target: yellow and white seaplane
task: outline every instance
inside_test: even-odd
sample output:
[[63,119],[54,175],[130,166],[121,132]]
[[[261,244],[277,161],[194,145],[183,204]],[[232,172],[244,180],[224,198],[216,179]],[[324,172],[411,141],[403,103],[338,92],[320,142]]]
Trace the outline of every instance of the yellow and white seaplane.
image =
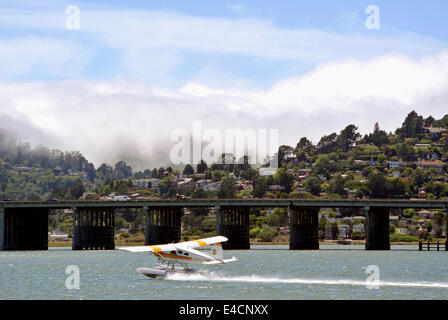
[[215,265],[230,263],[238,260],[234,257],[225,260],[223,256],[223,251],[221,243],[229,240],[223,236],[217,236],[208,238],[183,242],[158,245],[126,247],[121,247],[117,249],[133,252],[151,252],[158,260],[154,268],[137,268],[137,272],[152,278],[164,278],[170,274],[205,274],[204,270],[189,269],[188,264]]

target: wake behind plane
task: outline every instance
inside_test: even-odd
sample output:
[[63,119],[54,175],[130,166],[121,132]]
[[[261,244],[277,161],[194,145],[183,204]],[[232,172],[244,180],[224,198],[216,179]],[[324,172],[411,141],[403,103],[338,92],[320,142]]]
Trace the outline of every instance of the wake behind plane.
[[157,262],[154,268],[137,268],[137,272],[152,278],[164,278],[170,274],[202,274],[206,272],[202,270],[190,269],[188,264],[213,265],[218,265],[236,261],[238,260],[234,257],[228,259],[224,259],[223,251],[221,243],[229,240],[222,235],[213,237],[183,242],[167,244],[146,246],[122,247],[117,249],[133,252],[152,252],[157,259]]

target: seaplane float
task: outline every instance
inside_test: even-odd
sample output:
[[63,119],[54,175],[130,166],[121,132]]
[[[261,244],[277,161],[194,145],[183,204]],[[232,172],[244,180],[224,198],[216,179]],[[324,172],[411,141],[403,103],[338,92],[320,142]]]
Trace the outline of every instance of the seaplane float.
[[219,265],[237,261],[236,256],[229,259],[224,259],[222,246],[221,243],[229,240],[223,236],[216,236],[207,238],[183,242],[158,245],[126,247],[121,247],[117,249],[136,253],[143,252],[152,252],[157,259],[156,265],[152,268],[137,268],[136,271],[141,274],[151,278],[166,278],[167,275],[176,274],[206,274],[206,270],[190,269],[188,264],[213,265]]

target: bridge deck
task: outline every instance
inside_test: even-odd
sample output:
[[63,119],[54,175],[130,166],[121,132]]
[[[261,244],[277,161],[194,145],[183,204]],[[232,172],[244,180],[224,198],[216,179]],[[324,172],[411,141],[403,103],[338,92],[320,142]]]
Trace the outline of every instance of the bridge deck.
[[421,200],[399,199],[371,199],[367,200],[351,199],[208,199],[198,200],[197,199],[188,201],[170,200],[149,200],[141,201],[137,200],[123,201],[54,201],[0,201],[0,208],[35,208],[58,209],[69,209],[74,207],[81,208],[132,208],[155,207],[184,207],[188,208],[203,207],[214,207],[218,206],[223,207],[229,206],[250,207],[287,207],[292,206],[305,207],[364,208],[378,207],[397,208],[445,209],[448,208],[448,200]]

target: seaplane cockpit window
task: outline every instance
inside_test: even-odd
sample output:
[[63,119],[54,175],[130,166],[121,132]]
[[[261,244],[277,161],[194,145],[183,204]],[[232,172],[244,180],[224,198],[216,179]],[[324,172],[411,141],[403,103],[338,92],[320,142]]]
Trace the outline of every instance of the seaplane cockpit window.
[[169,253],[173,254],[176,254],[176,251],[174,250]]
[[183,254],[186,256],[190,255],[186,252]]
[[184,253],[183,252],[179,250],[177,253],[180,254]]

